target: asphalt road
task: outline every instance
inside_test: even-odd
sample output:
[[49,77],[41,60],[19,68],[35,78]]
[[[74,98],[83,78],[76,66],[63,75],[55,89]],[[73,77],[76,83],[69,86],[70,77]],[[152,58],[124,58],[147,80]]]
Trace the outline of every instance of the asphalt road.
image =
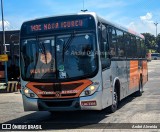
[[[92,124],[115,123],[160,123],[160,61],[153,61],[148,63],[149,72],[149,80],[145,86],[144,87],[144,92],[142,96],[140,97],[136,97],[132,95],[128,97],[121,101],[119,108],[115,113],[108,113],[107,110],[97,111],[87,111],[69,112],[65,112],[53,115],[48,112],[24,112],[23,109],[23,105],[21,95],[20,93],[6,93],[0,94],[0,123],[28,123],[32,124],[36,123],[57,124],[57,129],[72,130],[74,131],[75,128],[83,128],[89,124],[87,123]],[[77,125],[72,128],[74,129],[68,129],[68,124],[75,124]],[[94,125],[92,129],[97,128]],[[61,127],[60,124],[64,124]]]

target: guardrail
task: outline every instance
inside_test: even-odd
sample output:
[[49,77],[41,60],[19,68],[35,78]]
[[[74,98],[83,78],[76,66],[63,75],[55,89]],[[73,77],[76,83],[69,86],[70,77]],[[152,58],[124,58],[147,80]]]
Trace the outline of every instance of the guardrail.
[[8,92],[17,92],[18,91],[17,86],[18,82],[16,81],[10,81],[12,82],[8,82],[7,91]]
[[0,89],[0,94],[2,92],[3,93],[8,92],[6,93],[11,92],[18,92],[19,91],[18,86],[18,82],[16,81],[9,81],[7,86],[4,87],[6,88]]

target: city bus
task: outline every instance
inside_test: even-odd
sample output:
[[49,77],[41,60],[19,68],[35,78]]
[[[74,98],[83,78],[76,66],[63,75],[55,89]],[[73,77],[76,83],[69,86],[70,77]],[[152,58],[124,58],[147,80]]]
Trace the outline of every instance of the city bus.
[[108,21],[100,17],[95,13],[80,13],[76,14],[71,14],[37,19],[24,22],[21,27],[20,40],[20,60],[21,82],[21,92],[23,100],[24,111],[47,111],[51,112],[62,111],[91,110],[101,110],[108,107],[113,113],[117,110],[119,102],[126,97],[134,93],[138,95],[142,95],[144,84],[148,81],[147,63],[144,36],[131,30]]

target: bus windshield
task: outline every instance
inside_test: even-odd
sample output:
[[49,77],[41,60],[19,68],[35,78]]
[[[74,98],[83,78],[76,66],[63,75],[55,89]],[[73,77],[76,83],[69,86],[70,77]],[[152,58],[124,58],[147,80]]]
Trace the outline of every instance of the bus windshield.
[[95,38],[95,34],[93,33],[77,33],[78,34],[55,35],[57,36],[47,37],[43,37],[26,39],[22,39],[21,42],[21,70],[22,78],[27,80],[31,79],[48,80],[54,81],[54,79],[65,79],[79,77],[88,76],[92,74],[96,70],[97,66],[97,57],[95,53],[96,49]]

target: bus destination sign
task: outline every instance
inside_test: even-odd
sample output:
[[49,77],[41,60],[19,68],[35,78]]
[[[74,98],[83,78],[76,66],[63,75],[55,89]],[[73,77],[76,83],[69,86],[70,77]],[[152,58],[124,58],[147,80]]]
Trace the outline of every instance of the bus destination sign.
[[42,23],[32,24],[28,26],[28,33],[39,32],[49,31],[56,30],[70,29],[79,28],[83,28],[88,27],[88,23],[87,19],[76,19],[78,20],[74,20],[60,21],[55,21]]

